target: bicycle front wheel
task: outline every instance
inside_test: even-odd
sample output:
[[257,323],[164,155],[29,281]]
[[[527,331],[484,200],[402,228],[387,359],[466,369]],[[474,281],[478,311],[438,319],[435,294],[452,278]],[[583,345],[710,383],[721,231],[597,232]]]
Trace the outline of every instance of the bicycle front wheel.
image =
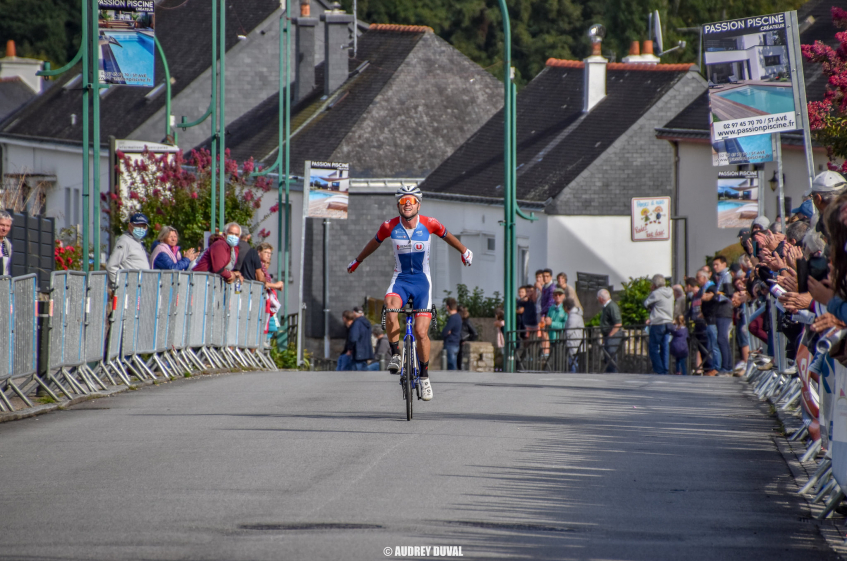
[[413,403],[412,380],[414,372],[412,345],[412,340],[408,336],[404,342],[404,355],[405,384],[406,406],[407,421],[411,421],[413,417]]

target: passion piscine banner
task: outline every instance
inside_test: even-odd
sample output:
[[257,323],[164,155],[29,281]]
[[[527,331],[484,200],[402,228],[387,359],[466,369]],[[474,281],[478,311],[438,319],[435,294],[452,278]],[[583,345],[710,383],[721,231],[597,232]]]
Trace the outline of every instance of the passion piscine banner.
[[349,175],[350,167],[349,163],[309,161],[306,164],[306,177],[310,178],[305,192],[308,204],[304,205],[306,217],[325,218],[347,219],[348,215],[349,189],[350,180]]
[[737,228],[750,227],[758,214],[759,183],[758,172],[743,170],[741,171],[722,171],[718,173],[717,186],[717,216],[718,228]]
[[99,80],[101,84],[125,85],[151,87],[154,85],[155,52],[155,31],[154,0],[98,0],[98,58]]
[[790,12],[780,13],[707,24],[703,25],[704,59],[709,88],[710,114],[713,141],[724,141],[729,139],[802,129],[802,120],[798,117],[799,101],[797,86],[792,78],[792,68],[802,68],[801,61],[794,60],[795,42],[799,40],[795,29],[789,29]]

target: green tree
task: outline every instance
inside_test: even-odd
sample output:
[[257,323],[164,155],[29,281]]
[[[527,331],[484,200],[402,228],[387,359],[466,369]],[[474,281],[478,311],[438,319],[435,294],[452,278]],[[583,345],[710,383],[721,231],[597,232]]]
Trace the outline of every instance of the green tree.
[[649,317],[649,313],[642,302],[649,296],[651,289],[651,280],[647,277],[634,278],[630,277],[629,281],[623,282],[623,288],[618,303],[621,309],[622,321],[623,325],[637,325],[644,324]]
[[[123,232],[129,213],[142,211],[149,217],[155,234],[165,225],[176,227],[180,236],[180,244],[184,247],[202,246],[205,232],[210,229],[211,199],[211,156],[207,150],[191,151],[187,164],[194,166],[194,171],[183,168],[183,157],[181,152],[172,157],[168,154],[157,155],[147,151],[136,161],[121,152],[116,153],[120,160],[119,171],[123,182],[128,185],[128,201],[113,193],[109,199],[104,196],[104,212],[119,218],[111,220],[112,233],[116,237]],[[227,178],[225,196],[226,221],[245,225],[256,231],[260,223],[278,211],[278,205],[271,206],[269,215],[257,219],[255,213],[261,206],[261,199],[270,189],[270,181],[261,176],[255,182],[249,177],[254,168],[252,158],[240,166],[231,158],[227,149],[224,164]],[[264,228],[256,234],[257,238],[264,238],[269,234]],[[154,235],[144,239],[149,248],[155,239]]]
[[0,53],[5,56],[6,40],[15,40],[17,56],[35,58],[49,61],[55,66],[63,65],[76,55],[81,41],[81,8],[79,0],[2,0],[0,5]]

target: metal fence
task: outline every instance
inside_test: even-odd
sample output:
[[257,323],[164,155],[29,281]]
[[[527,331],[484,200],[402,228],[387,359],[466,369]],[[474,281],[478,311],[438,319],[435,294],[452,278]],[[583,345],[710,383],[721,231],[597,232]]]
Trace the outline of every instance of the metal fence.
[[[50,276],[49,292],[41,297],[44,302],[43,322],[39,323],[37,276],[0,277],[0,411],[15,410],[14,396],[31,407],[31,395],[37,390],[57,399],[98,391],[116,383],[131,383],[133,376],[140,380],[172,379],[198,370],[249,368],[276,369],[267,352],[266,290],[260,282],[245,282],[239,289],[213,274],[152,270],[119,272],[114,286],[110,286],[106,272],[83,273],[72,271],[53,272]],[[291,335],[291,318],[283,318]]]
[[[622,328],[611,338],[604,337],[598,327],[560,330],[520,330],[510,333],[505,351],[513,358],[517,372],[545,371],[585,373],[619,372],[641,374],[653,373],[649,350],[649,331],[647,325],[629,325]],[[694,331],[693,326],[689,326],[688,356],[685,360],[688,375],[694,373],[698,365],[698,358],[703,359],[710,353],[704,343],[705,335],[699,337]],[[669,371],[675,372],[676,359],[669,355]],[[731,335],[733,359],[735,365],[735,331]]]

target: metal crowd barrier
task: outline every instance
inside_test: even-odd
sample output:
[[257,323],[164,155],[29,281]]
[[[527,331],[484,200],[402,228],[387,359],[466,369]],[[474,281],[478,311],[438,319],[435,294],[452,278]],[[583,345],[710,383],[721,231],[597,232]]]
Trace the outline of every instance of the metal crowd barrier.
[[[835,397],[847,394],[847,368],[831,356],[831,350],[838,349],[841,360],[844,356],[843,347],[839,348],[847,335],[847,330],[832,329],[815,339],[807,328],[799,341],[795,361],[786,359],[786,339],[778,329],[771,329],[768,345],[751,352],[744,377],[757,397],[772,404],[774,408],[789,419],[795,416],[793,431],[786,420],[786,430],[789,441],[804,442],[805,452],[800,455],[800,463],[815,462],[808,470],[813,473],[798,494],[807,496],[812,504],[822,504],[822,508],[817,509],[816,519],[827,519],[846,496],[843,489],[847,489],[847,401]],[[773,297],[769,297],[767,303],[755,313],[768,313],[774,326],[780,313]]]
[[612,338],[604,338],[599,328],[595,327],[557,330],[519,330],[512,332],[507,340],[506,352],[512,356],[518,372],[546,371],[583,373],[604,372],[652,373],[652,366],[649,356],[649,337],[644,326],[625,326]]
[[60,393],[69,398],[98,391],[119,383],[130,384],[133,376],[139,380],[169,379],[207,369],[276,368],[268,353],[264,328],[267,323],[266,292],[262,283],[246,282],[238,288],[213,274],[158,270],[127,270],[118,272],[115,285],[110,287],[106,272],[59,271],[51,273],[49,294],[43,297],[42,316],[38,312],[37,276],[0,277],[0,411],[14,411],[16,397],[29,407],[35,390],[58,401]]

